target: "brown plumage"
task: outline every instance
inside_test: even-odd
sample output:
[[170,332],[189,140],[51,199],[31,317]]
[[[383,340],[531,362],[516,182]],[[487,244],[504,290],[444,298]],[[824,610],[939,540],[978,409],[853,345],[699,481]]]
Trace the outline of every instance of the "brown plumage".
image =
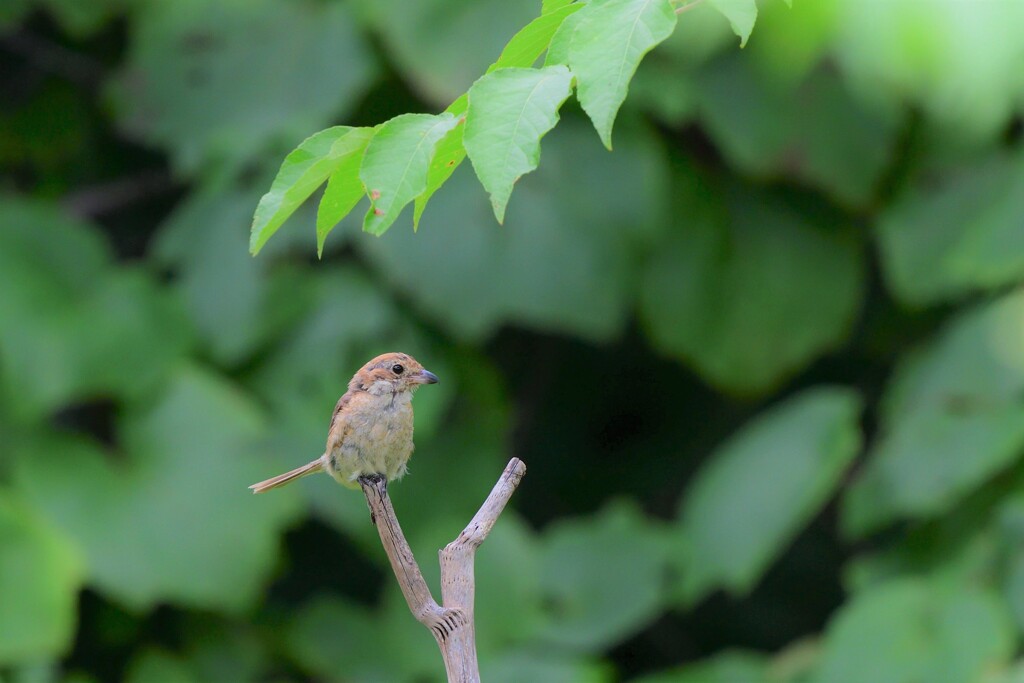
[[355,374],[349,383],[348,390],[337,402],[331,419],[325,452],[320,458],[293,470],[250,486],[254,493],[262,493],[312,473],[326,471],[338,482],[350,488],[359,489],[358,479],[363,476],[379,474],[394,482],[405,474],[407,462],[413,451],[413,412],[411,401],[414,391],[422,384],[437,383],[437,377],[425,369],[412,357],[403,353],[387,353],[372,359]]

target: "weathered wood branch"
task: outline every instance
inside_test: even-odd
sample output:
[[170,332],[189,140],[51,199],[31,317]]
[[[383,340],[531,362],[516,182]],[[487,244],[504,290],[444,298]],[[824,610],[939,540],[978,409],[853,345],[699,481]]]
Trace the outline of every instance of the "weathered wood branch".
[[526,471],[525,463],[513,457],[479,510],[459,536],[439,552],[441,575],[442,605],[436,602],[430,592],[400,526],[387,492],[387,480],[378,476],[361,478],[360,482],[383,546],[407,603],[414,617],[430,630],[439,646],[450,683],[479,683],[480,679],[476,653],[474,607],[475,586],[474,565],[476,549],[483,543]]

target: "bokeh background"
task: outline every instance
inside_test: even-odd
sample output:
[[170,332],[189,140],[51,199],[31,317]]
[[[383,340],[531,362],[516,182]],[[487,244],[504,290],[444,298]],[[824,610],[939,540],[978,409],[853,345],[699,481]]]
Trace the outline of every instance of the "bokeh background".
[[437,583],[435,551],[459,532],[513,454],[530,470],[478,558],[478,643],[487,682],[794,683],[1010,683],[1024,680],[1017,659],[1024,622],[1024,295],[1014,287],[1024,278],[1024,4],[1009,0],[769,0],[745,49],[709,5],[682,13],[676,33],[642,63],[608,153],[574,103],[544,141],[540,170],[519,182],[502,227],[467,163],[432,200],[415,235],[407,214],[381,239],[360,233],[356,214],[331,233],[322,262],[315,259],[313,214],[299,212],[254,260],[246,251],[250,216],[285,154],[309,134],[333,124],[373,125],[405,111],[438,112],[468,87],[541,4],[503,0],[4,0],[0,11],[0,680],[12,683],[214,681],[441,681],[444,673],[431,636],[408,615],[359,496],[320,476],[257,498],[245,486],[319,455],[334,402],[360,363],[382,351],[409,351],[443,379],[416,396],[417,446],[409,477],[391,489],[397,510],[429,581]]

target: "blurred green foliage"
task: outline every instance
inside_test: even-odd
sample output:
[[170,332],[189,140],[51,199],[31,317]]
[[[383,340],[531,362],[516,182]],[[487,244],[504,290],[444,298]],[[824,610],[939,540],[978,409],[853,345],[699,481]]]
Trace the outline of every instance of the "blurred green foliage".
[[[0,4],[0,542],[0,680],[5,682],[194,681],[443,681],[443,669],[430,635],[409,616],[358,496],[318,477],[256,499],[245,486],[319,454],[331,408],[351,373],[370,355],[397,348],[414,354],[443,379],[416,397],[417,447],[409,478],[392,488],[396,508],[429,582],[438,583],[434,551],[458,533],[513,453],[528,462],[529,474],[478,556],[478,639],[484,680],[597,683],[1016,683],[1024,679],[1024,293],[1024,42],[1024,5],[1013,0],[763,1],[744,50],[730,27],[749,32],[752,2],[705,2],[677,15],[675,33],[643,59],[616,118],[616,102],[569,101],[506,207],[504,226],[461,151],[462,126],[433,128],[442,149],[427,172],[429,203],[405,210],[383,238],[365,234],[355,213],[339,224],[299,203],[325,180],[331,211],[354,202],[314,159],[363,147],[340,126],[370,126],[417,111],[399,137],[460,115],[466,93],[513,35],[541,13],[540,3],[364,0],[17,1]],[[310,189],[273,199],[294,214],[255,260],[248,255],[250,217],[287,152],[322,128],[293,168]],[[543,20],[522,34],[501,63],[518,67],[555,28]],[[595,45],[567,43],[565,58],[577,69],[601,64]],[[475,86],[515,98],[497,76]],[[616,16],[633,5],[608,0],[596,7]],[[555,0],[547,11],[584,16]],[[604,121],[598,136],[585,112]]]

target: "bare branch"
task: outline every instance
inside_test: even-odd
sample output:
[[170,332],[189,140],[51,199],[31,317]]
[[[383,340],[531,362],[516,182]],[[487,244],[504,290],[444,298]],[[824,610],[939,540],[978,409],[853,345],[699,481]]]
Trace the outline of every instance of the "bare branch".
[[517,458],[513,458],[506,467],[501,477],[479,510],[457,539],[449,545],[470,544],[477,547],[484,541],[525,474],[526,470],[525,464]]
[[449,683],[480,683],[475,641],[474,596],[475,591],[474,560],[476,548],[485,540],[525,473],[526,465],[517,458],[513,458],[479,510],[459,536],[440,552],[443,607],[433,599],[400,526],[388,496],[386,479],[378,475],[360,478],[360,483],[385,551],[412,614],[432,632],[442,653]]
[[418,620],[429,628],[434,629],[443,618],[442,609],[432,597],[401,528],[387,492],[387,481],[382,476],[361,478],[360,482],[371,512],[371,518],[376,525],[385,551],[390,561],[392,568],[411,611]]

